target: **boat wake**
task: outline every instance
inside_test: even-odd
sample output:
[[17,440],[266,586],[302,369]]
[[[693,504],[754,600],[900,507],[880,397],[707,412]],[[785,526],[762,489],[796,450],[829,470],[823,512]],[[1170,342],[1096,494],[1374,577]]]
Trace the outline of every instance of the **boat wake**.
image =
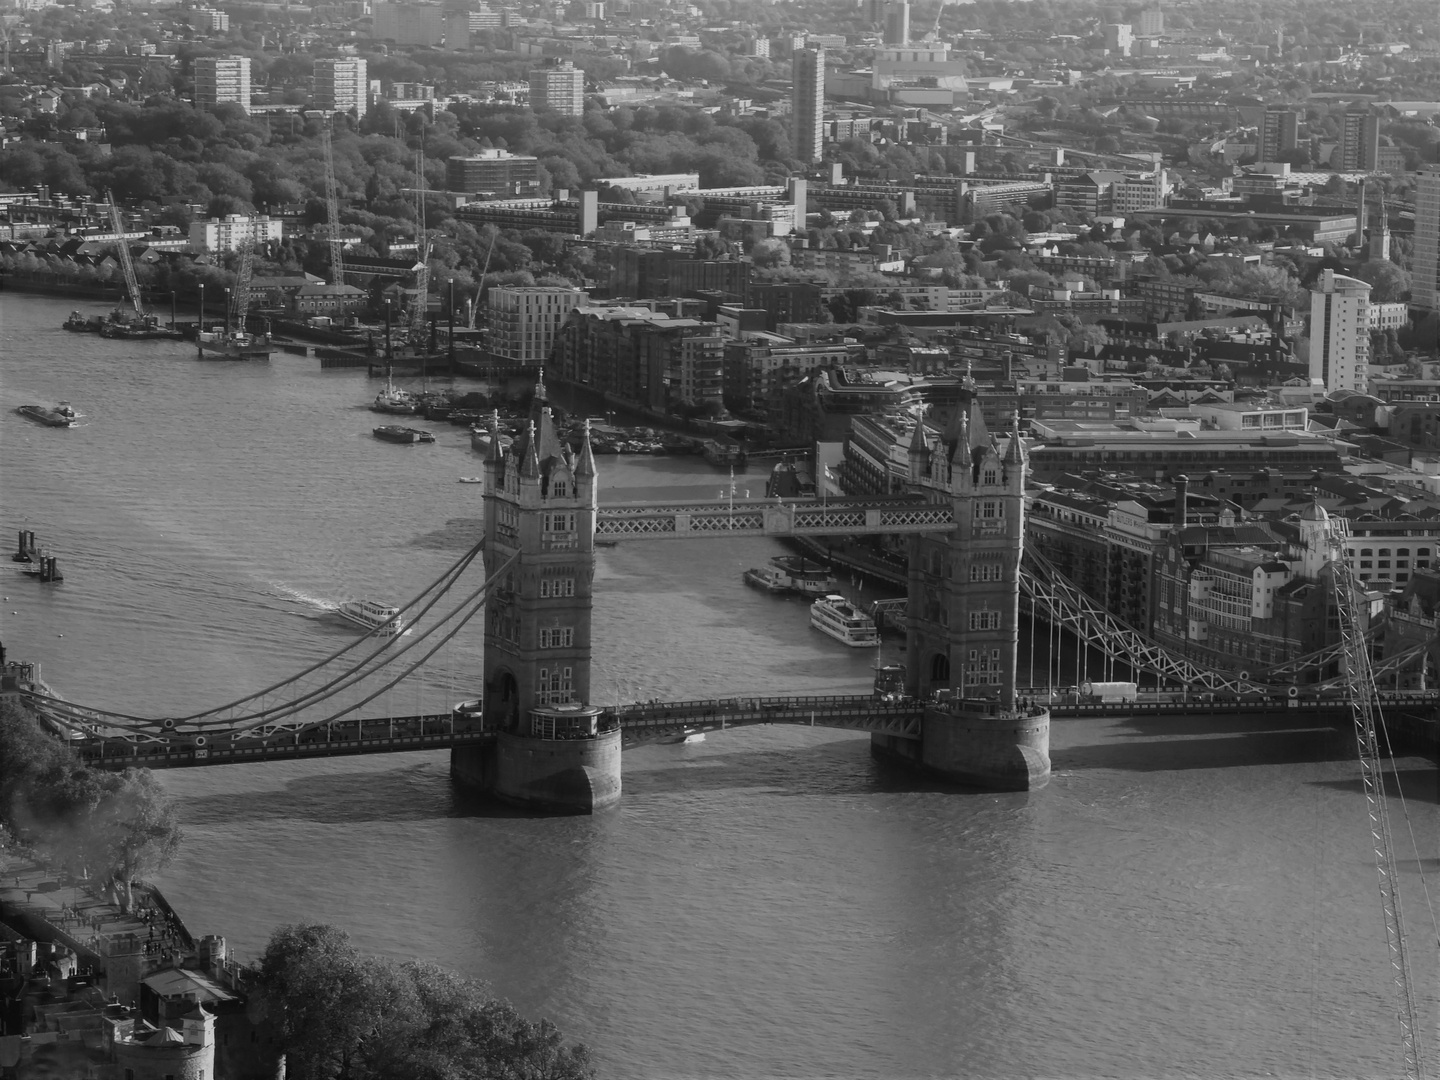
[[[301,604],[315,608],[321,614],[336,611],[340,606],[338,602],[310,594],[282,583],[272,582],[269,584],[281,598],[292,603]],[[306,615],[305,611],[294,614]]]

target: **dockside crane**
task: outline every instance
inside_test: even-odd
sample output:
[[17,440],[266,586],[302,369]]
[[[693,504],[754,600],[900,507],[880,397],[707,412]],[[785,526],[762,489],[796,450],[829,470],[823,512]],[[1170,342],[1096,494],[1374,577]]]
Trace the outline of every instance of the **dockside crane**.
[[1394,850],[1377,728],[1383,723],[1370,648],[1360,614],[1363,609],[1362,589],[1344,556],[1349,523],[1342,518],[1331,518],[1327,530],[1334,603],[1336,608],[1346,675],[1345,684],[1353,719],[1382,904],[1406,1080],[1424,1080],[1426,1074],[1418,1032],[1419,1018],[1403,927],[1403,914],[1395,871]]
[[331,130],[328,126],[322,129],[322,136],[325,170],[328,233],[331,261],[331,285],[343,285],[344,270],[343,243],[340,231],[337,185],[335,172]]
[[130,251],[125,235],[124,223],[112,191],[107,191],[111,223],[117,239],[117,248],[128,296],[137,321],[144,321],[146,316]]
[[484,282],[495,246],[495,241],[499,234],[497,230],[492,234],[486,257],[477,282],[477,289],[468,314],[468,329],[472,330],[476,329],[476,324],[480,299],[484,289]]

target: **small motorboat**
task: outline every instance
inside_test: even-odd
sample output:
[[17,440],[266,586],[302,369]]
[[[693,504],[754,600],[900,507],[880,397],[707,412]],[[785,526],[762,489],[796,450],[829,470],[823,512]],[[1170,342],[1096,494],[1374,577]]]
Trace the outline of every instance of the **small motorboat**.
[[469,477],[460,477],[458,480],[459,483],[468,484],[484,484],[484,477],[478,476],[471,476]]

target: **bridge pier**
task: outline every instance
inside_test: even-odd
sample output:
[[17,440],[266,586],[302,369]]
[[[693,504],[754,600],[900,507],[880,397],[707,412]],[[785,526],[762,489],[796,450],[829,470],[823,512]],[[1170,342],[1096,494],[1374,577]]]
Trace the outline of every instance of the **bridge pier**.
[[495,739],[479,745],[454,747],[451,756],[451,777],[457,784],[514,806],[546,813],[594,813],[618,803],[621,793],[621,735],[618,729],[591,737],[560,741],[506,732],[499,733]]
[[1050,713],[1040,708],[988,711],[983,702],[975,702],[973,708],[941,706],[926,707],[921,722],[921,738],[916,740],[875,733],[871,737],[871,756],[953,783],[1002,791],[1038,790],[1048,783],[1051,773],[1049,750]]

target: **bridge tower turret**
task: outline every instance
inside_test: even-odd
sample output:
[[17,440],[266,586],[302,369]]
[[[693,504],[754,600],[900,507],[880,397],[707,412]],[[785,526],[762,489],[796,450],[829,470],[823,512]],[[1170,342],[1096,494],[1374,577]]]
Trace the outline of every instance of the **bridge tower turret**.
[[558,435],[541,379],[529,423],[508,449],[502,449],[497,413],[485,464],[485,565],[487,578],[504,572],[487,597],[484,628],[483,711],[485,728],[496,733],[493,743],[452,750],[452,774],[505,800],[552,811],[590,811],[618,800],[620,792],[619,729],[605,731],[598,709],[588,706],[591,677],[591,620],[597,480],[588,427],[578,452],[573,453]]
[[[953,504],[955,526],[948,534],[922,534],[911,543],[909,582],[907,680],[910,694],[928,703],[916,764],[953,778],[1021,788],[1039,787],[1049,778],[1048,713],[1017,703],[1019,616],[1019,571],[1024,542],[1025,492],[1028,458],[1016,419],[1004,448],[988,431],[973,391],[942,438],[924,441],[929,454],[920,452],[920,434],[911,443],[911,473],[916,488],[935,501]],[[871,739],[877,752],[914,759],[917,751],[881,735]]]

